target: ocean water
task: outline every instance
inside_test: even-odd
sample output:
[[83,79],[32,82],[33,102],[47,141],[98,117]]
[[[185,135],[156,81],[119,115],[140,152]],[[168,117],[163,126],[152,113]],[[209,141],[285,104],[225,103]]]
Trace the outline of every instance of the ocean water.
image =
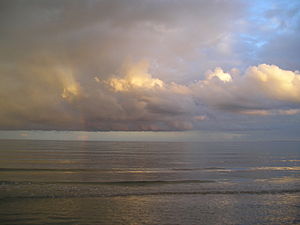
[[0,145],[0,224],[35,224],[120,225],[155,225],[244,224],[300,224],[300,142],[235,142],[217,143],[107,142],[79,141],[25,141],[1,140]]

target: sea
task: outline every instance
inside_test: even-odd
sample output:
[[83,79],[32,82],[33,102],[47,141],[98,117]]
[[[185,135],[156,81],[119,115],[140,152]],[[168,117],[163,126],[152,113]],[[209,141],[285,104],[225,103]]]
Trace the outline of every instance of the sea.
[[260,224],[272,225],[289,224],[300,224],[300,142],[295,141],[243,142],[113,142],[87,141],[49,141],[27,140],[0,140],[0,224],[22,225],[27,224],[53,225],[184,225],[237,224],[241,225]]

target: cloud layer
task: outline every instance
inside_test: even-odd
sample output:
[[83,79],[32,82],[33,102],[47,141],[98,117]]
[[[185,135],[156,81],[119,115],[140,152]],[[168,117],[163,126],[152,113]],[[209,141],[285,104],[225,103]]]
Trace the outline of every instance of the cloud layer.
[[100,1],[0,1],[0,29],[1,33],[0,46],[0,129],[83,130],[180,130],[203,129],[254,129],[261,126],[262,118],[288,117],[297,119],[300,111],[300,76],[298,71],[300,67],[299,42],[297,38],[299,36],[300,6],[298,1],[291,1],[288,5],[281,1],[267,1],[263,4],[259,1],[248,2],[236,0],[228,1],[199,1],[193,0],[177,1],[120,0]]
[[95,76],[80,82],[69,69],[57,68],[50,72],[50,76],[45,75],[40,71],[40,79],[31,80],[27,78],[20,84],[16,83],[20,80],[9,79],[2,84],[0,95],[6,96],[6,101],[1,102],[0,126],[5,129],[27,129],[92,130],[182,130],[197,129],[203,120],[210,120],[223,111],[235,114],[256,115],[271,115],[282,114],[291,115],[300,113],[300,74],[292,71],[283,70],[276,66],[263,64],[258,66],[249,67],[244,74],[240,74],[236,69],[225,73],[220,67],[208,72],[205,79],[184,85],[173,82],[165,82],[155,77],[149,73],[149,64],[145,61],[130,63],[122,66],[120,73],[105,79]]

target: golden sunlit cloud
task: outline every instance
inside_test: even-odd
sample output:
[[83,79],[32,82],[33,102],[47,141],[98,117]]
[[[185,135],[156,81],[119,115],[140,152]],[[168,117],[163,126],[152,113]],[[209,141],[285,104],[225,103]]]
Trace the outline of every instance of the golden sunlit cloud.
[[225,83],[227,82],[231,82],[232,80],[232,78],[230,74],[229,73],[225,73],[222,69],[223,68],[217,67],[213,72],[209,73],[209,75],[207,77],[208,80],[210,80],[214,78],[217,78]]
[[266,110],[243,110],[239,111],[239,113],[247,115],[256,115],[265,116],[273,114],[269,111],[267,110]]
[[[190,86],[194,95],[198,97],[208,105],[221,109],[247,115],[267,116],[270,115],[293,115],[298,114],[299,110],[300,96],[300,75],[296,70],[295,72],[282,69],[274,65],[261,64],[257,66],[249,67],[244,74],[240,74],[236,71],[232,70],[234,74],[226,73],[220,68],[215,69],[215,71],[209,72],[207,77],[205,80],[201,80]],[[214,82],[215,78],[223,82]],[[285,106],[287,108],[281,108]]]
[[148,89],[157,87],[160,88],[164,86],[164,82],[161,80],[156,78],[152,78],[152,75],[148,73],[149,66],[148,62],[144,60],[139,62],[135,64],[132,64],[126,65],[125,70],[125,74],[126,74],[124,78],[112,78],[107,81],[106,82],[116,91],[128,91],[133,88],[144,88]]
[[281,68],[277,67],[279,66],[262,64],[258,66],[250,67],[246,73],[249,78],[254,80],[256,86],[262,90],[263,92],[267,94],[269,98],[285,101],[300,102],[300,73],[291,71],[281,69]]
[[293,115],[300,114],[300,109],[296,109],[280,110],[274,110],[270,109],[272,110],[241,110],[239,113],[247,115],[258,115],[262,116],[275,115]]

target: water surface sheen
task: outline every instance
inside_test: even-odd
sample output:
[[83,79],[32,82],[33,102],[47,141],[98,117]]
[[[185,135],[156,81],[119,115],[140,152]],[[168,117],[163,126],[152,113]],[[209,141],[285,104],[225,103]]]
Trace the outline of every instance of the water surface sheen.
[[237,142],[215,143],[112,142],[72,141],[25,141],[4,140],[0,142],[0,224],[100,224],[107,225],[130,224],[161,225],[180,224],[184,225],[213,224],[300,224],[300,142]]

